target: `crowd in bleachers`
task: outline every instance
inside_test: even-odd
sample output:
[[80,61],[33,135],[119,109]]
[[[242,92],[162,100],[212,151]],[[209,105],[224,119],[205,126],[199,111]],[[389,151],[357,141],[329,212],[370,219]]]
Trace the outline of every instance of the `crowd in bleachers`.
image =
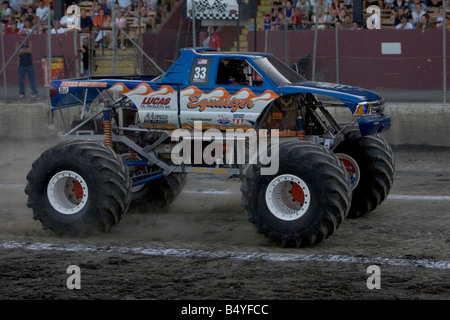
[[[264,14],[264,18],[261,29],[268,30],[277,30],[287,28],[291,30],[338,28],[355,30],[359,29],[368,28],[365,22],[368,17],[366,10],[370,5],[377,5],[380,9],[380,23],[381,27],[401,29],[438,28],[442,28],[444,24],[446,28],[450,28],[450,23],[444,22],[443,5],[442,0],[363,0],[362,5],[363,15],[364,19],[363,23],[357,23],[353,17],[353,0],[271,0],[271,11]],[[449,20],[450,5],[450,0],[446,0],[447,16],[447,20]]]
[[[139,20],[144,30],[154,28],[171,9],[174,1],[168,0],[96,0],[90,1],[76,0],[64,0],[61,6],[57,7],[61,9],[59,15],[55,13],[56,8],[54,0],[0,0],[1,5],[0,10],[1,32],[4,34],[25,33],[43,33],[48,32],[48,18],[51,17],[51,27],[50,32],[60,34],[71,32],[71,29],[67,27],[67,20],[70,15],[65,10],[72,5],[77,5],[80,9],[81,18],[80,25],[82,32],[90,32],[94,30],[112,26],[112,13],[113,5],[116,12],[121,12],[116,17],[116,24],[123,28],[134,26],[139,27]],[[57,16],[61,16],[61,19],[56,19]],[[50,3],[50,14],[48,7]]]

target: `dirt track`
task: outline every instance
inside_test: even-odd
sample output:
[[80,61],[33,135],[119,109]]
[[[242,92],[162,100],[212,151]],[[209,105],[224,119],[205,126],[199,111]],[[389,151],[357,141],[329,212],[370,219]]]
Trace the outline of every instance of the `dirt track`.
[[[240,203],[239,180],[219,181],[203,177],[192,176],[179,198],[167,209],[152,213],[128,212],[124,218],[110,233],[83,239],[58,238],[41,229],[40,223],[31,219],[31,210],[26,207],[25,177],[33,161],[52,141],[31,144],[2,141],[0,158],[1,191],[0,200],[0,298],[4,300],[17,299],[189,299],[197,300],[248,299],[291,300],[305,299],[322,300],[363,299],[397,299],[450,300],[450,294],[450,172],[448,168],[450,150],[434,148],[395,148],[396,162],[396,179],[390,197],[375,211],[363,217],[345,221],[335,234],[320,244],[305,249],[283,249],[265,239],[246,218]],[[69,290],[66,285],[67,267],[75,264],[81,268],[81,290]],[[381,289],[368,289],[367,280],[370,275],[366,269],[371,265],[379,265],[381,273]]]

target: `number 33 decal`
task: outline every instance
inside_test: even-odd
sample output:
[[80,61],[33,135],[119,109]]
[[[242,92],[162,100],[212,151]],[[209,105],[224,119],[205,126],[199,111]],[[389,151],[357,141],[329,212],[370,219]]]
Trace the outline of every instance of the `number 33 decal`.
[[206,67],[195,67],[195,71],[194,78],[197,79],[205,79],[206,77]]

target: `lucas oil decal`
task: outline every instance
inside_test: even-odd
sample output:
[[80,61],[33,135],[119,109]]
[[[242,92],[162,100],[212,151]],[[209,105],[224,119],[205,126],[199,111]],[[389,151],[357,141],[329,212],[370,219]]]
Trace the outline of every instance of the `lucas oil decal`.
[[188,99],[187,105],[188,109],[197,109],[201,112],[210,109],[224,109],[224,111],[228,111],[233,113],[239,110],[248,109],[252,109],[257,101],[265,101],[269,102],[279,97],[276,93],[270,90],[267,90],[260,95],[255,95],[249,88],[243,88],[234,94],[230,94],[225,88],[218,88],[208,93],[206,93],[196,87],[191,86],[181,91],[182,98],[187,97]]
[[170,104],[176,103],[174,97],[176,97],[177,91],[170,86],[165,85],[161,87],[154,89],[145,83],[140,84],[133,89],[129,89],[125,84],[121,83],[117,83],[112,86],[109,90],[115,91],[119,92],[128,96],[133,103],[139,108],[148,109],[170,109]]
[[169,102],[170,104],[171,98],[157,97],[145,97],[141,105],[141,108],[145,108],[162,109],[170,109]]

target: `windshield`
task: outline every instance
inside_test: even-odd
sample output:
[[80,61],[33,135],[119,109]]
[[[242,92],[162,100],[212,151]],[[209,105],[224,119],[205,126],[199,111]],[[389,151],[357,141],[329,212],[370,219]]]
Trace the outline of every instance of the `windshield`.
[[286,64],[277,58],[272,56],[272,57],[263,58],[259,59],[254,59],[254,61],[264,72],[275,84],[279,86],[292,83],[296,83],[300,82],[307,81],[306,79],[291,68]]

